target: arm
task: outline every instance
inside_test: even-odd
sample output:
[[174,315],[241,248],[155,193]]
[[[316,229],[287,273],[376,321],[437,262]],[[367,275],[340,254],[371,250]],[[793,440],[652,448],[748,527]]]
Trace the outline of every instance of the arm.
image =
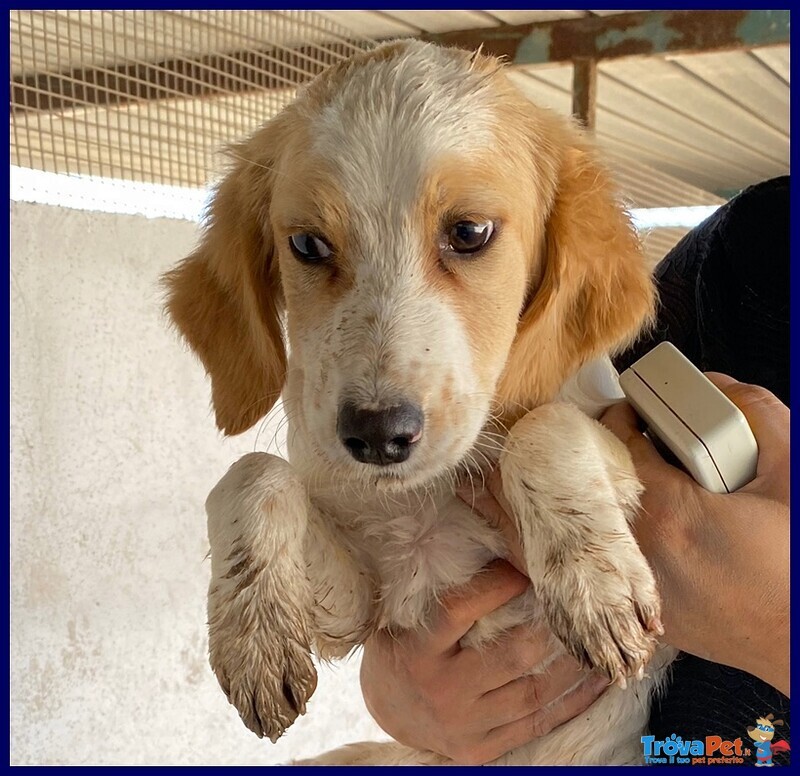
[[699,487],[689,475],[665,462],[638,428],[636,416],[628,405],[618,405],[608,410],[602,421],[628,446],[645,487],[641,514],[634,526],[637,540],[654,568],[663,600],[666,640],[685,651],[715,662],[739,668],[758,677],[789,696],[789,574],[790,410],[764,388],[739,383],[727,376],[710,373],[709,378],[744,412],[760,447],[756,479],[733,494],[712,494]]

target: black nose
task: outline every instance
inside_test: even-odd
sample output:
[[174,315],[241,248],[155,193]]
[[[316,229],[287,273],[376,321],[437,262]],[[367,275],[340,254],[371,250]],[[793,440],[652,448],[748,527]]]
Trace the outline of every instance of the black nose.
[[413,447],[421,437],[423,425],[423,416],[420,408],[409,403],[378,410],[362,409],[351,403],[346,403],[341,406],[338,414],[337,431],[339,437],[353,458],[360,462],[383,466],[405,461],[409,456]]

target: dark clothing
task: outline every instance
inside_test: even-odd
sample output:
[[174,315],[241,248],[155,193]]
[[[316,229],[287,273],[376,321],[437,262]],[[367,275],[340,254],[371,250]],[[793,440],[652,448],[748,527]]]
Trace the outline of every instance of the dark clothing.
[[654,330],[616,360],[618,368],[624,369],[661,341],[669,340],[701,370],[725,372],[742,382],[762,385],[789,405],[789,177],[781,177],[746,189],[683,238],[657,267],[655,274],[661,304]]
[[[724,372],[743,382],[762,385],[789,405],[789,231],[789,177],[781,177],[746,189],[682,239],[655,270],[660,299],[657,326],[615,361],[620,372],[661,341],[670,341],[701,370]],[[730,741],[740,737],[747,746],[747,727],[756,725],[756,718],[772,713],[786,724],[776,729],[776,738],[791,741],[789,700],[767,684],[743,672],[682,654],[672,667],[672,679],[661,699],[654,700],[649,731],[659,740],[678,733],[685,740],[718,735]],[[790,753],[775,754],[775,764],[788,764]],[[746,764],[754,764],[754,757],[749,757]]]

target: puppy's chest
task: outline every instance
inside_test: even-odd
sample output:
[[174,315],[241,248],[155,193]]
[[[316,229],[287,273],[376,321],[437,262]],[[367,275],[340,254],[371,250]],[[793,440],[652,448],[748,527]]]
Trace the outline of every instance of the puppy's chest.
[[369,569],[376,585],[376,624],[380,627],[415,628],[427,624],[432,607],[445,591],[454,586],[467,583],[477,571],[491,560],[504,554],[502,538],[457,498],[450,494],[423,499],[411,493],[382,506],[368,503],[346,521],[348,538],[364,566]]

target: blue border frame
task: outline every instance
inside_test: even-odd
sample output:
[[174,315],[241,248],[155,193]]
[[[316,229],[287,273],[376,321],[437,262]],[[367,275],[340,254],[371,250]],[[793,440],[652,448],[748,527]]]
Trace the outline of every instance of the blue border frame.
[[[4,582],[8,587],[3,598],[6,609],[6,620],[8,624],[9,639],[3,642],[6,657],[5,664],[8,668],[3,679],[9,701],[9,727],[8,731],[9,763],[10,759],[10,637],[11,631],[10,612],[11,568],[10,503],[11,499],[10,488],[11,479],[10,456],[10,387],[11,375],[10,352],[10,292],[11,282],[10,241],[10,213],[7,208],[1,221],[6,243],[8,247],[7,274],[9,292],[4,295],[3,303],[6,307],[4,319],[8,328],[5,341],[8,378],[3,383],[5,395],[4,412],[9,422],[5,426],[8,430],[7,442],[4,446],[4,454],[8,456],[6,469],[8,473],[5,502],[8,506],[7,528],[8,540],[6,551],[6,572],[3,576]],[[6,142],[4,147],[10,147],[10,132],[9,121],[3,122],[3,135]],[[8,82],[7,73],[10,68],[9,57],[4,57],[2,61],[4,72],[4,82]],[[2,171],[6,185],[5,190],[9,191],[9,169],[5,166]],[[5,14],[10,27],[10,10]]]
[[[10,317],[9,297],[7,293],[3,302],[7,306],[6,315],[9,325],[6,340],[6,362],[9,368],[9,379],[3,383],[6,392],[5,411],[10,425]],[[799,272],[791,271],[791,291],[792,303],[791,332],[792,340],[796,341],[796,333],[797,325],[794,313],[797,285],[800,281]],[[9,530],[9,541],[6,551],[6,577],[9,585],[5,598],[7,610],[6,615],[10,633],[10,514],[7,523]],[[790,365],[792,382],[791,403],[796,403],[799,389],[796,361],[793,357]],[[797,252],[798,220],[793,218],[791,232],[792,269],[793,271]],[[163,7],[182,10],[193,10],[197,5],[174,4],[156,5],[151,4],[139,10],[157,10]],[[5,676],[5,684],[10,704],[10,658],[9,641],[3,644],[8,656],[6,662],[9,669]],[[2,223],[8,245],[10,240],[9,211],[5,210]],[[791,464],[793,485],[798,481],[798,473],[800,462],[793,457]],[[41,4],[19,3],[14,5],[14,10],[37,9],[42,8]],[[327,10],[324,4],[312,4],[301,9],[293,9],[286,6],[280,7],[286,10]],[[752,8],[752,4],[734,3],[725,3],[725,9],[745,9]],[[111,3],[98,7],[104,9],[122,9],[131,8],[130,4]],[[65,3],[58,6],[63,9],[78,8],[90,10],[91,6],[84,4]],[[418,4],[408,3],[391,6],[394,9],[419,9]],[[6,503],[10,505],[10,454],[7,469],[9,473]],[[795,657],[800,645],[792,641],[792,665],[796,663]],[[652,10],[666,9],[679,10],[674,4],[661,4]],[[4,76],[10,67],[8,57],[2,57]],[[796,117],[796,100],[791,99],[791,114],[793,121]],[[795,419],[792,423],[792,437],[795,437],[799,421]],[[461,766],[438,768],[452,774],[453,767],[457,770],[464,770]],[[8,167],[4,167],[2,172],[8,191]],[[3,126],[4,137],[9,139],[9,126],[7,121]],[[791,151],[791,161],[793,167],[797,154],[793,145]],[[791,191],[793,204],[796,200],[796,185],[792,184]],[[610,4],[609,10],[626,10],[618,4]],[[7,275],[10,289],[11,276],[9,247],[9,263],[7,269]],[[168,766],[157,766],[147,769],[157,771],[166,770]],[[793,674],[792,679],[792,688],[795,692],[798,680]],[[793,595],[797,582],[793,573],[791,582]],[[53,766],[32,766],[44,770],[55,770]],[[707,7],[716,8],[720,6],[699,4],[700,8]],[[10,9],[7,8],[6,17],[10,25]],[[794,60],[791,66],[792,74],[796,76]],[[370,10],[357,5],[353,10]],[[234,766],[206,766],[226,769]],[[350,769],[333,767],[333,771],[341,771]],[[470,8],[451,9],[454,10],[478,10]],[[10,764],[10,726],[9,728],[9,760]],[[202,767],[200,766],[170,766],[174,767]],[[10,430],[6,451],[10,444]],[[108,767],[132,767],[130,766],[104,766]],[[452,10],[447,8],[430,10]],[[248,7],[236,10],[250,10]],[[794,626],[794,615],[791,622]],[[695,5],[690,10],[699,7]],[[551,10],[561,10],[555,7]]]

